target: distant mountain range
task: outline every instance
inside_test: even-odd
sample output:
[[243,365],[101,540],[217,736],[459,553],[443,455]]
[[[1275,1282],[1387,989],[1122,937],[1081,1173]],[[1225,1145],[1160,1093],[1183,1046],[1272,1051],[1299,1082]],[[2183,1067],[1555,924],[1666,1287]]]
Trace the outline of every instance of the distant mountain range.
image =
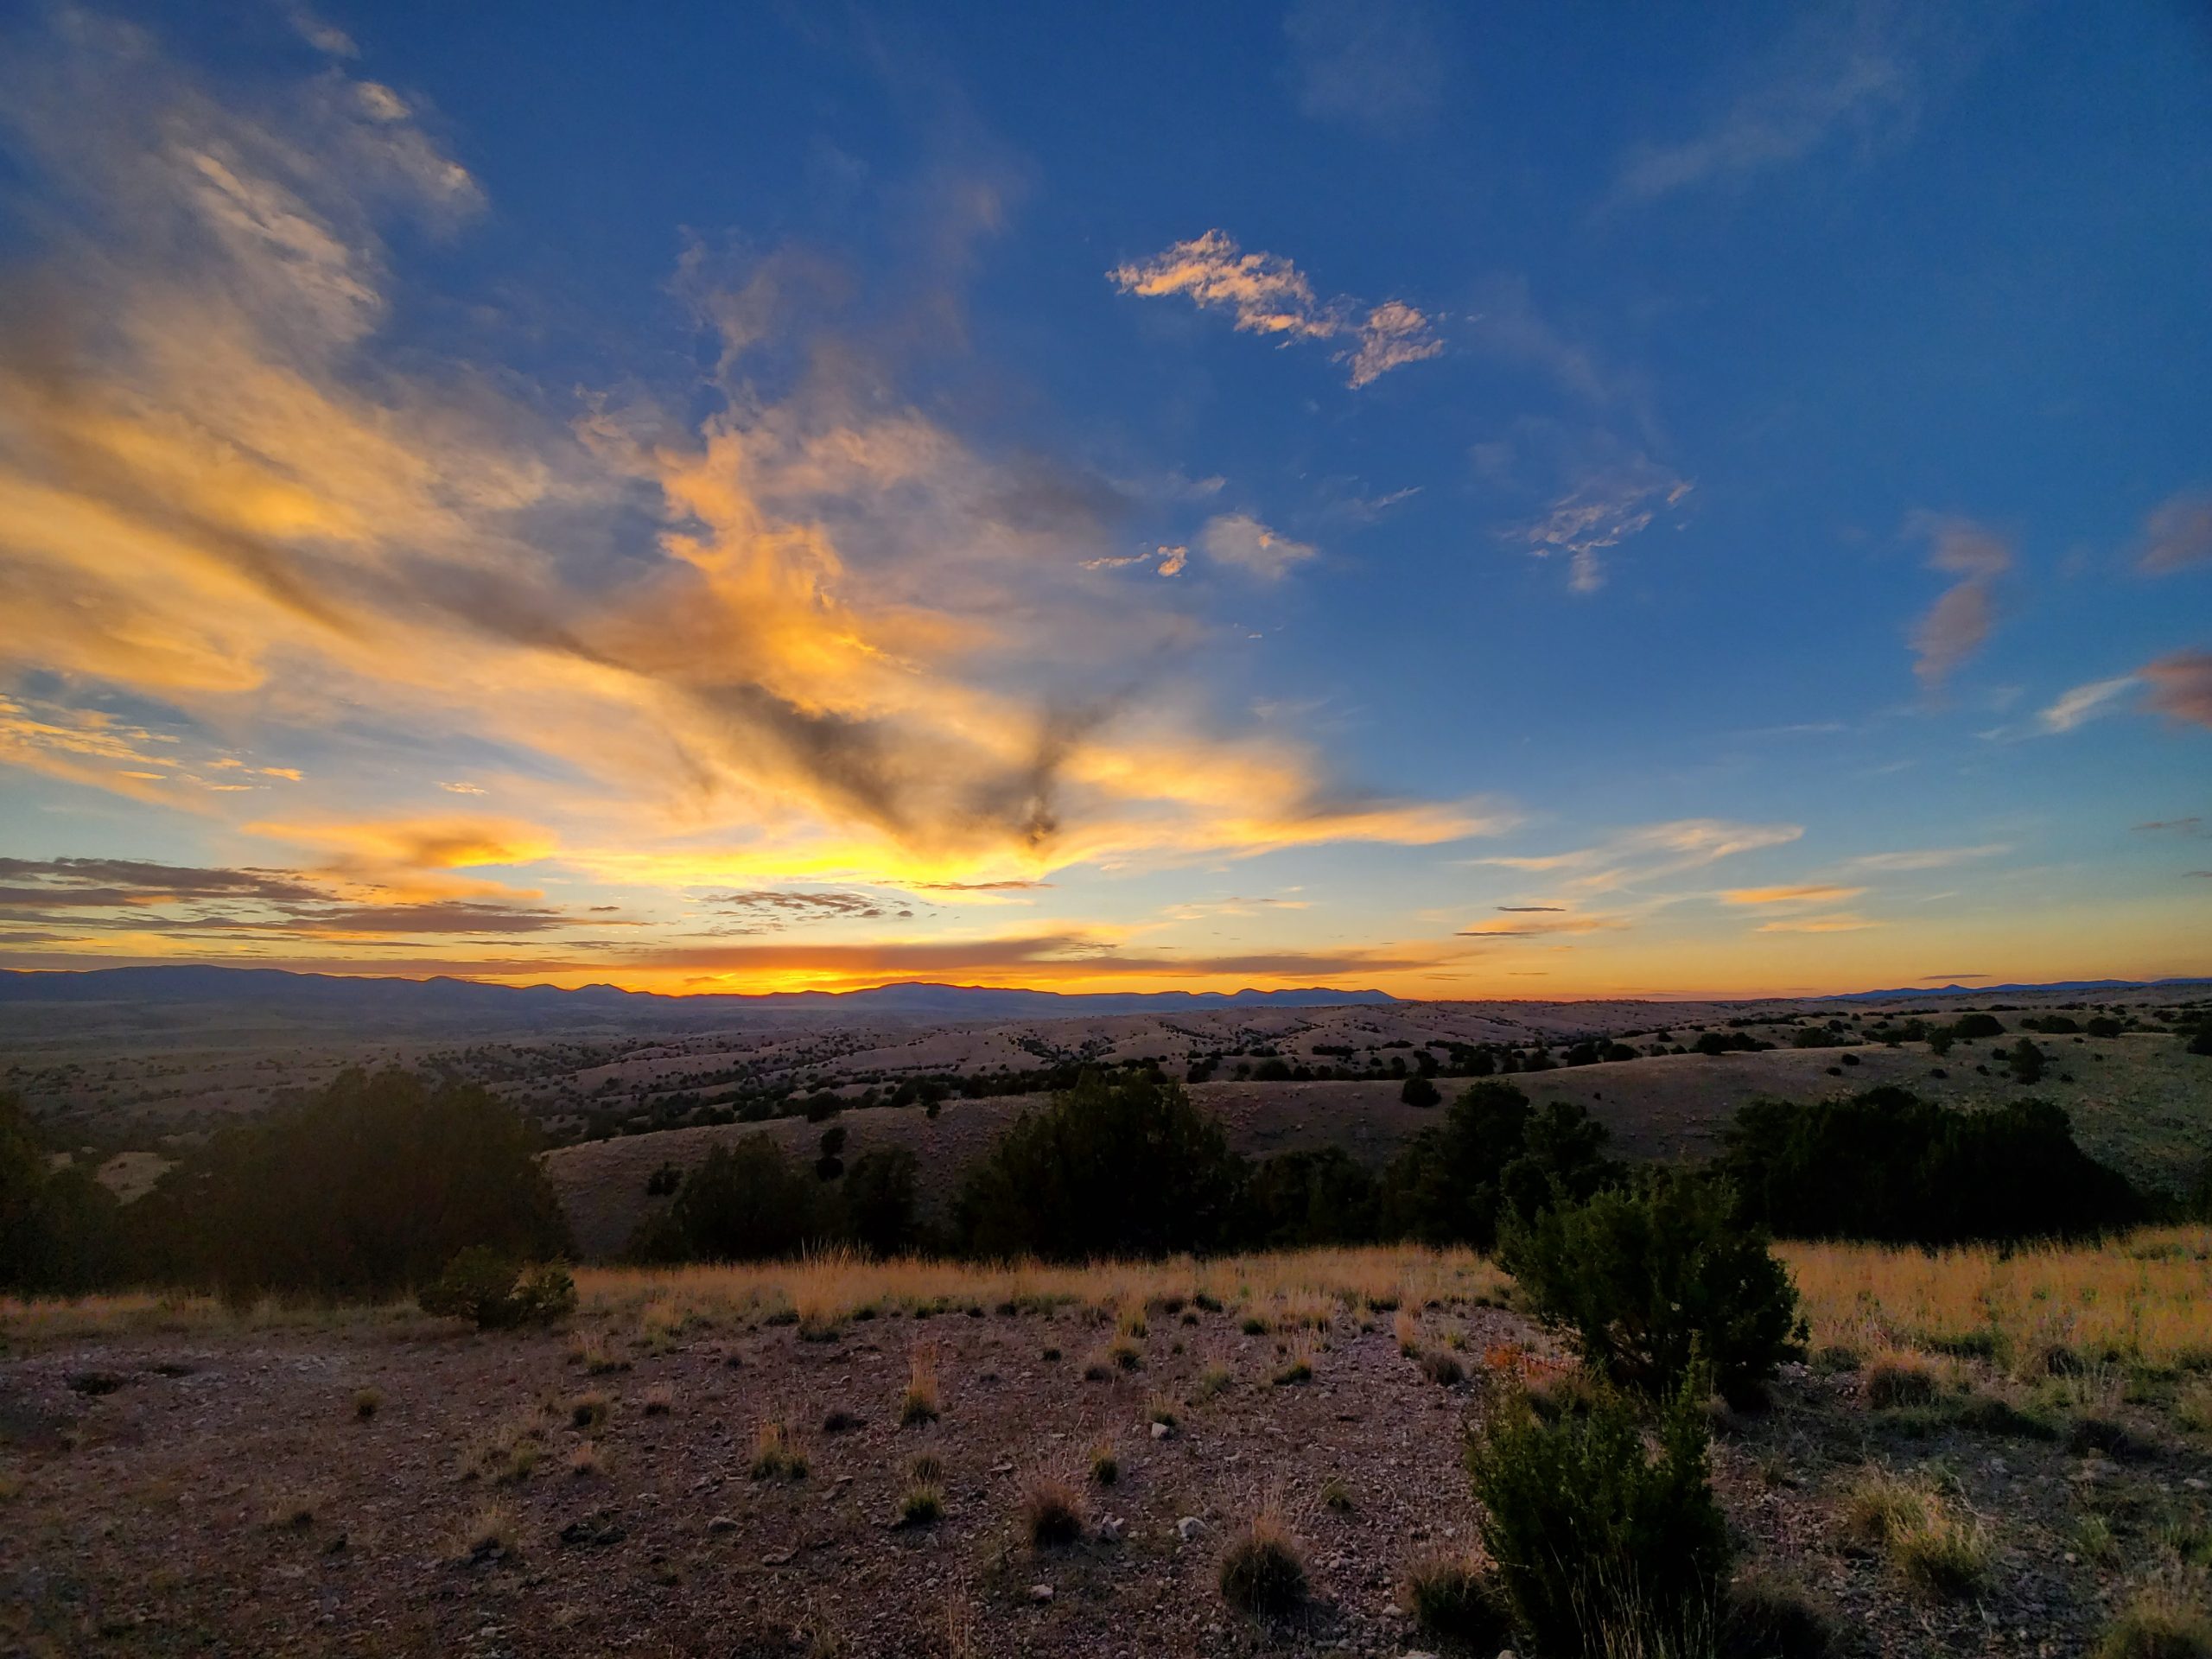
[[1805,1000],[1824,1001],[1874,1001],[1922,996],[1999,995],[2027,993],[2079,993],[2202,986],[2212,982],[2202,978],[2182,977],[2143,982],[2111,979],[1965,986],[1955,983],[1937,987],[1924,986],[1844,994]]
[[423,980],[293,973],[284,970],[179,965],[66,971],[0,970],[0,1005],[119,1005],[151,1009],[215,1009],[290,1020],[506,1020],[533,1025],[560,1020],[612,1019],[625,1024],[664,1021],[690,1025],[757,1012],[834,1013],[946,1020],[1184,1012],[1232,1007],[1304,1007],[1395,1002],[1386,992],[1319,988],[1270,991],[1065,994],[1027,989],[904,982],[841,993],[816,991],[669,995],[595,984],[570,990],[545,985],[521,988],[442,977]]
[[[308,1027],[360,1033],[610,1026],[661,1030],[707,1028],[754,1019],[800,1015],[951,1021],[1182,1013],[1227,1008],[1299,1008],[1397,1003],[1382,990],[1316,988],[1272,991],[1064,994],[1046,990],[903,982],[842,993],[815,991],[670,995],[604,985],[514,987],[445,977],[425,979],[304,974],[279,969],[176,965],[56,971],[0,970],[0,1014],[10,1030],[48,1035],[50,1021],[67,1018],[73,1030]],[[2046,992],[2089,993],[2205,984],[2202,979],[1903,988],[1786,1001],[1827,1003]]]

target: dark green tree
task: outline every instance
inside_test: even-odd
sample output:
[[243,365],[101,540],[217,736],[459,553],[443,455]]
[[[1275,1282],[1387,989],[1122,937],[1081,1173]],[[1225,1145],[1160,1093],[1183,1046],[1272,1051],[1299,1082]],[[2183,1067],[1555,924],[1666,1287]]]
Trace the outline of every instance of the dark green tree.
[[1193,1104],[1180,1085],[1145,1076],[1088,1073],[1043,1109],[1023,1112],[963,1179],[955,1206],[956,1224],[968,1250],[989,1258],[1030,1255],[1056,1260],[1210,1252],[1232,1241],[1247,1166],[1229,1149],[1219,1120]]
[[1373,1176],[1340,1148],[1332,1147],[1284,1153],[1259,1161],[1254,1167],[1245,1192],[1245,1216],[1237,1233],[1248,1248],[1277,1249],[1370,1242],[1376,1236],[1379,1216],[1377,1184]]
[[796,1255],[806,1244],[826,1237],[832,1230],[820,1189],[766,1133],[753,1132],[715,1147],[688,1174],[667,1210],[646,1217],[631,1243],[631,1254],[638,1259],[659,1262],[768,1260]]
[[1589,1409],[1546,1420],[1521,1394],[1503,1399],[1468,1444],[1468,1467],[1483,1512],[1479,1533],[1519,1621],[1539,1653],[1560,1656],[1710,1651],[1710,1631],[1728,1580],[1732,1551],[1724,1516],[1710,1489],[1701,1393],[1684,1389],[1661,1414],[1656,1450],[1649,1449],[1638,1414],[1627,1402],[1607,1395]]
[[349,1070],[308,1102],[222,1134],[168,1174],[142,1204],[154,1255],[170,1277],[213,1285],[234,1299],[271,1291],[337,1300],[374,1299],[431,1284],[461,1250],[479,1244],[518,1261],[543,1261],[568,1253],[568,1231],[529,1128],[512,1109],[479,1086],[446,1084],[396,1068],[373,1073]]
[[1541,1323],[1571,1334],[1587,1366],[1652,1399],[1662,1398],[1680,1389],[1695,1365],[1709,1366],[1714,1382],[1733,1399],[1751,1394],[1783,1359],[1801,1356],[1804,1326],[1788,1273],[1770,1252],[1764,1230],[1737,1220],[1735,1198],[1724,1184],[1700,1172],[1662,1167],[1642,1171],[1632,1183],[1578,1202],[1560,1203],[1508,1230],[1499,1255]]
[[1602,1155],[1607,1133],[1579,1104],[1551,1101],[1539,1113],[1511,1084],[1490,1080],[1471,1085],[1448,1107],[1443,1124],[1422,1129],[1395,1160],[1383,1182],[1382,1228],[1389,1236],[1411,1236],[1438,1246],[1465,1243],[1482,1250],[1494,1248],[1503,1217],[1534,1213],[1560,1198],[1586,1197],[1618,1175],[1617,1167]]
[[58,1166],[15,1095],[0,1092],[0,1288],[29,1294],[80,1294],[111,1283],[124,1266],[120,1205],[91,1173],[73,1161]]
[[918,1164],[915,1154],[906,1147],[894,1145],[872,1147],[854,1160],[843,1181],[844,1226],[854,1241],[881,1258],[912,1249],[917,1242],[916,1196]]
[[1790,1236],[1858,1238],[1928,1245],[2095,1232],[2143,1218],[2145,1206],[2123,1177],[2091,1160],[2076,1144],[2064,1109],[2032,1097],[1974,1113],[1950,1109],[1886,1085],[1853,1096],[1806,1104],[1762,1099],[1740,1108],[1725,1137],[1719,1166],[1738,1192],[1743,1217]]

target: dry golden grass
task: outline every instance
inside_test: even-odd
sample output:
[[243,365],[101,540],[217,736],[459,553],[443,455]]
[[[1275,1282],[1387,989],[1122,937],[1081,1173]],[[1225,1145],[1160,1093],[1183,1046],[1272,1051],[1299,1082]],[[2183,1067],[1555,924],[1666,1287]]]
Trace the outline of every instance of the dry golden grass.
[[448,1559],[464,1561],[492,1556],[512,1556],[517,1553],[518,1535],[512,1513],[504,1505],[493,1503],[476,1511],[454,1529],[448,1541]]
[[935,1313],[977,1306],[1027,1313],[1074,1306],[1113,1321],[1122,1341],[1140,1341],[1148,1306],[1229,1306],[1257,1309],[1287,1325],[1326,1325],[1338,1313],[1395,1300],[1409,1305],[1497,1294],[1507,1281],[1498,1268],[1471,1253],[1406,1246],[1335,1249],[1193,1260],[1059,1266],[1033,1263],[985,1264],[912,1258],[876,1261],[843,1251],[824,1252],[796,1262],[578,1270],[580,1315],[651,1332],[751,1324],[773,1319],[829,1331],[860,1314]]
[[932,1343],[918,1343],[910,1352],[910,1379],[901,1404],[900,1421],[902,1426],[925,1425],[937,1421],[941,1414],[942,1403],[938,1374],[940,1355],[938,1346]]
[[1853,1483],[1845,1494],[1842,1516],[1846,1529],[1863,1541],[1883,1548],[1897,1572],[1919,1587],[1942,1595],[1967,1594],[1981,1582],[1991,1558],[1991,1545],[1979,1519],[1957,1510],[1926,1477],[1902,1475],[1874,1468]]
[[[980,1308],[1029,1313],[1074,1306],[1116,1326],[1119,1350],[1138,1356],[1147,1307],[1220,1309],[1258,1331],[1325,1332],[1336,1318],[1395,1304],[1400,1342],[1421,1340],[1419,1310],[1498,1298],[1509,1282],[1498,1268],[1470,1252],[1383,1246],[1143,1263],[986,1264],[906,1258],[880,1262],[833,1251],[795,1262],[578,1270],[579,1313],[569,1337],[570,1357],[590,1374],[626,1368],[625,1346],[664,1349],[690,1333],[773,1322],[830,1333],[855,1317]],[[2020,1377],[2044,1375],[2056,1352],[2095,1366],[2212,1369],[2212,1297],[2202,1294],[2212,1260],[2212,1227],[2152,1229],[2101,1245],[1923,1251],[1854,1244],[1784,1243],[1777,1248],[1804,1296],[1815,1349],[1986,1351]],[[26,1346],[130,1334],[305,1330],[354,1334],[401,1334],[423,1322],[408,1304],[328,1308],[265,1300],[239,1309],[207,1297],[132,1293],[65,1301],[0,1300],[0,1338]]]
[[1053,1548],[1072,1543],[1081,1537],[1085,1523],[1085,1505],[1081,1490],[1064,1474],[1041,1470],[1033,1472],[1025,1482],[1020,1503],[1020,1526],[1023,1535],[1036,1548]]
[[1295,1611],[1306,1599],[1308,1585],[1303,1551],[1280,1500],[1272,1498],[1261,1503],[1248,1523],[1229,1542],[1219,1566],[1218,1584],[1224,1599],[1243,1611],[1260,1617],[1278,1618]]
[[2212,1366],[2212,1297],[2205,1294],[2212,1227],[2149,1229],[2107,1244],[2028,1248],[2006,1255],[1991,1248],[1960,1248],[1935,1253],[1851,1244],[1785,1243],[1777,1247],[1804,1297],[1815,1348],[1834,1344],[1862,1351],[1991,1342],[2006,1365],[2024,1375],[2041,1366],[2043,1355],[2060,1347],[2086,1358],[2191,1369]]
[[810,1459],[807,1449],[782,1417],[764,1415],[756,1424],[753,1451],[747,1469],[753,1480],[785,1479],[801,1480],[809,1473]]

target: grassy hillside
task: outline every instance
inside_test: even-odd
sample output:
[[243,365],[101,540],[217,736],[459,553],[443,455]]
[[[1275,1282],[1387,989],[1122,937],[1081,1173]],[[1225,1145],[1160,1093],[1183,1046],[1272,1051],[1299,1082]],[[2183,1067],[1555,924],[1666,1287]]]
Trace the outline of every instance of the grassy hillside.
[[[1637,1159],[1705,1158],[1739,1105],[1763,1094],[1802,1100],[1893,1083],[1946,1103],[1974,1108],[2031,1092],[2065,1106],[2087,1150],[2141,1183],[2178,1190],[2212,1153],[2212,1060],[2188,1055],[2172,1036],[2136,1034],[2075,1046],[2066,1037],[2038,1039],[2054,1058],[2050,1074],[2031,1091],[2010,1081],[1993,1059],[1994,1043],[1961,1044],[1941,1063],[1946,1078],[1929,1075],[1938,1064],[1923,1045],[1662,1057],[1518,1075],[1514,1080],[1535,1100],[1573,1099],[1607,1126],[1621,1154]],[[1402,1103],[1397,1082],[1207,1083],[1192,1092],[1224,1119],[1233,1147],[1249,1156],[1332,1144],[1378,1167],[1436,1114]],[[823,1126],[788,1118],[766,1123],[688,1128],[563,1147],[547,1155],[547,1166],[586,1258],[601,1259],[620,1249],[647,1208],[646,1180],[664,1162],[688,1169],[719,1141],[763,1133],[810,1161]],[[925,1211],[947,1201],[961,1172],[1032,1099],[950,1101],[934,1122],[916,1108],[850,1109],[835,1120],[848,1129],[847,1160],[876,1145],[905,1144],[920,1159]],[[1447,1093],[1463,1084],[1440,1080]]]

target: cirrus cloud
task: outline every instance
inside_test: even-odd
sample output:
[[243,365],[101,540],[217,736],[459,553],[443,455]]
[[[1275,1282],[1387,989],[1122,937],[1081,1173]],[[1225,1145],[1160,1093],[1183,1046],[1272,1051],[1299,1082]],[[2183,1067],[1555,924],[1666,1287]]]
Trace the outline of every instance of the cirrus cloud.
[[1967,519],[1923,513],[1916,516],[1913,526],[1932,542],[1928,567],[1958,578],[1913,627],[1910,639],[1916,654],[1915,672],[1925,688],[1934,690],[1983,645],[1994,624],[1994,586],[2013,566],[2012,549],[1993,533]]
[[1107,274],[1120,291],[1142,297],[1185,296],[1199,308],[1230,310],[1237,330],[1275,337],[1281,341],[1346,340],[1351,343],[1335,353],[1335,360],[1350,364],[1349,385],[1355,389],[1367,385],[1391,369],[1435,357],[1444,349],[1429,315],[1395,298],[1369,308],[1345,296],[1322,302],[1306,275],[1287,257],[1266,252],[1245,253],[1227,232],[1215,228],[1147,259],[1124,263]]

